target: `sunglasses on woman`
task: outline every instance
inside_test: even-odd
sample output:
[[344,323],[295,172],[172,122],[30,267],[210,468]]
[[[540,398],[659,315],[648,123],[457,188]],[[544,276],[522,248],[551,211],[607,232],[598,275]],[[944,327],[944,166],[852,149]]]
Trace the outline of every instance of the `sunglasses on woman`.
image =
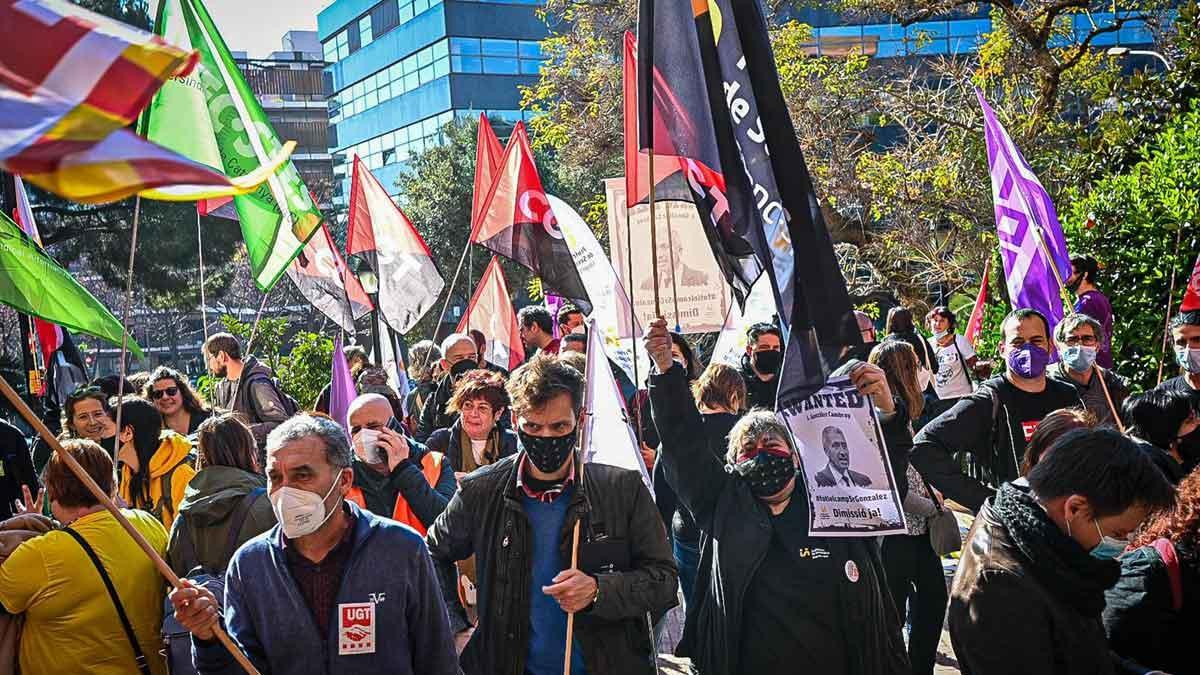
[[157,400],[163,397],[164,395],[173,397],[177,395],[179,391],[178,387],[173,386],[160,390],[152,390],[150,394],[152,399]]

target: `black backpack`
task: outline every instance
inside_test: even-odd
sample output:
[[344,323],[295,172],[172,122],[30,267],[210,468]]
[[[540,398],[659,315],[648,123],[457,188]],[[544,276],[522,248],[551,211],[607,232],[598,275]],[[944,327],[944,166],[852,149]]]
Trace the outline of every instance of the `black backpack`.
[[[198,675],[192,659],[192,643],[190,634],[174,616],[174,608],[169,598],[164,601],[164,613],[161,633],[169,672],[173,675]],[[251,507],[256,500],[266,492],[265,488],[258,486],[245,495],[229,517],[231,523],[223,559],[228,563],[236,551],[238,541]],[[197,585],[206,587],[222,604],[224,597],[224,570],[211,570],[199,565],[184,577]],[[184,513],[177,516],[181,526],[180,540],[189,550],[191,559],[197,559],[191,527]]]
[[295,398],[285,392],[276,378],[270,377],[258,371],[246,381],[247,392],[252,384],[260,381],[268,383],[274,390],[284,409],[288,416],[293,416],[302,409]]

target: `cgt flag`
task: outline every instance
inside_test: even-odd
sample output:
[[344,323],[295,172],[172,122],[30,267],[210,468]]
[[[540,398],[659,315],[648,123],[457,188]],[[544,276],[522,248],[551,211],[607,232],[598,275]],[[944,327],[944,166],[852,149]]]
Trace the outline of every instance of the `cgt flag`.
[[[722,0],[688,3],[641,0],[639,26],[640,147],[685,157],[689,164],[689,181],[698,204],[707,204],[709,240],[728,280],[743,303],[756,277],[749,274],[756,269],[767,273],[788,342],[778,399],[785,402],[804,398],[819,389],[850,348],[862,344],[852,308],[816,194],[783,99],[765,20],[758,2]],[[676,113],[664,119],[667,139],[651,121],[659,105]],[[721,177],[724,184],[704,180],[691,166],[705,167]]]
[[590,300],[548,201],[535,165],[524,125],[518,122],[511,136],[497,175],[483,204],[479,219],[473,226],[470,241],[481,245],[524,266],[540,276],[546,287],[559,295],[570,299],[586,313],[591,311]]
[[[32,240],[7,216],[0,212],[0,271],[0,302],[16,310],[45,320],[75,331],[87,333],[119,345],[126,334],[121,323],[93,296],[76,281]],[[129,350],[140,359],[145,356],[133,338],[129,337]]]
[[985,267],[980,287],[964,336],[973,346],[982,330],[986,307],[990,270],[991,257],[985,263]]
[[1036,309],[1046,316],[1052,327],[1063,318],[1062,280],[1070,276],[1072,269],[1064,235],[1054,206],[1048,194],[1011,139],[980,91],[975,89],[985,120],[985,135],[994,202],[995,217],[1009,295],[1014,307]]
[[488,362],[511,372],[524,361],[525,356],[519,333],[519,325],[498,257],[493,256],[472,297],[465,315],[456,328],[456,332],[465,333],[473,329],[480,330],[488,339],[485,358]]
[[1198,256],[1191,274],[1186,288],[1184,297],[1180,307],[1180,312],[1184,312],[1200,310],[1200,256]]
[[356,155],[352,175],[347,242],[347,254],[356,258],[375,272],[379,283],[378,302],[384,321],[400,334],[409,331],[435,303],[445,283],[432,259],[429,248],[407,217],[393,202],[383,187]]
[[271,167],[270,177],[252,193],[236,196],[234,201],[256,286],[265,292],[275,285],[310,238],[316,233],[323,218],[291,160],[279,167],[275,158],[284,148],[254,94],[239,69],[201,0],[160,0],[154,32],[168,40],[194,49],[201,56],[193,73],[166,82],[140,120],[139,129],[148,139],[234,177]]
[[[624,39],[623,80],[624,155],[626,193],[626,206],[632,209],[635,205],[648,203],[649,193],[650,163],[648,153],[639,149],[638,120],[637,42],[633,34],[627,30]],[[693,193],[686,180],[687,163],[682,158],[672,155],[656,155],[654,165],[656,201],[674,201],[693,202]],[[663,120],[668,117],[656,106],[654,113],[656,136],[669,138]]]
[[326,226],[322,223],[319,233],[310,239],[303,250],[289,266],[288,275],[301,293],[313,306],[337,324],[345,332],[353,335],[355,331],[355,320],[368,314],[375,308],[357,278],[349,269],[336,247]]
[[475,170],[471,216],[472,228],[480,220],[485,201],[495,180],[505,151],[485,114],[481,112],[478,126]]

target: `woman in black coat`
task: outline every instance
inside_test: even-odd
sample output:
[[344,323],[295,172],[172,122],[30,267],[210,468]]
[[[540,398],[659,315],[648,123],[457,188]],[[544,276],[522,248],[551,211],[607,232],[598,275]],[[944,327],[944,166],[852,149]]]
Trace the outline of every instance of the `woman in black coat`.
[[1103,619],[1110,646],[1116,653],[1140,666],[1138,673],[1151,670],[1177,674],[1197,671],[1197,655],[1193,640],[1200,621],[1200,472],[1194,471],[1178,485],[1176,506],[1152,518],[1132,543],[1135,547],[1121,556],[1121,576],[1116,585],[1107,592]]

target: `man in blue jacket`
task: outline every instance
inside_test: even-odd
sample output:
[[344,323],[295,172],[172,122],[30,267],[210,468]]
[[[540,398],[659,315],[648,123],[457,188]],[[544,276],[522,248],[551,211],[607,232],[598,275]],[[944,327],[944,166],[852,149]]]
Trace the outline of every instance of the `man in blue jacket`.
[[339,424],[326,418],[298,414],[274,429],[267,438],[267,471],[270,499],[279,525],[241,546],[226,572],[223,616],[211,591],[193,585],[170,594],[178,620],[193,634],[194,662],[200,673],[242,672],[225,648],[213,639],[215,626],[222,625],[260,671],[293,674],[458,674],[459,670],[445,607],[426,545],[413,530],[362,510],[344,499],[353,484],[350,442]]

